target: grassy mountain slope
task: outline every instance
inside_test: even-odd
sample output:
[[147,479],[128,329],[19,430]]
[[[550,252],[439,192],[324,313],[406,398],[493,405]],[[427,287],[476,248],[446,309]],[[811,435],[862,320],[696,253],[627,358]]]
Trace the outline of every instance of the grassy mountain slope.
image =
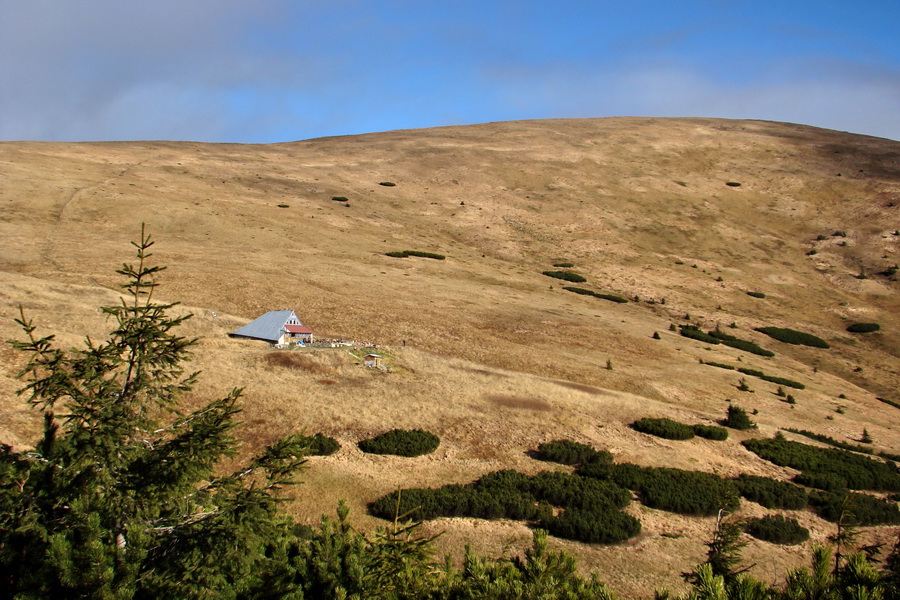
[[[469,481],[496,468],[516,468],[533,473],[548,467],[523,454],[543,441],[565,437],[613,451],[617,460],[735,474],[743,472],[788,478],[791,472],[762,461],[738,445],[741,438],[772,435],[779,426],[808,429],[846,441],[868,430],[877,448],[900,454],[896,409],[875,397],[900,402],[900,296],[896,276],[884,275],[900,255],[900,143],[788,124],[700,119],[604,119],[515,122],[362,135],[264,146],[162,142],[68,144],[0,143],[0,336],[18,337],[13,321],[21,304],[45,332],[74,344],[85,334],[102,335],[106,325],[95,307],[115,299],[115,273],[144,220],[155,237],[164,299],[179,300],[196,315],[185,333],[204,337],[196,353],[204,397],[238,385],[246,388],[243,442],[247,450],[292,430],[322,431],[342,441],[340,453],[313,460],[291,509],[313,521],[346,497],[361,524],[366,503],[395,488]],[[711,520],[687,518],[635,506],[645,531],[625,546],[605,548],[561,542],[623,592],[649,593],[701,559]],[[291,308],[320,335],[370,341],[388,355],[391,373],[367,371],[345,350],[278,358],[265,345],[228,339],[226,334],[267,310]],[[626,425],[646,415],[709,423],[725,414],[728,399],[758,412],[759,431],[732,435],[728,442],[662,440],[637,433]],[[455,553],[467,539],[489,554],[525,544],[529,531],[519,523],[444,520],[428,524]],[[393,427],[427,428],[443,438],[437,453],[416,459],[363,455],[354,442]],[[17,357],[5,347],[0,352],[0,442],[24,444],[36,427],[14,392]],[[672,323],[722,329],[776,352],[772,359],[690,340],[668,330]],[[699,359],[753,368],[805,384],[793,408],[774,394],[778,386],[748,377],[754,394],[737,391],[738,374],[699,363]],[[752,542],[747,555],[765,573],[803,560],[802,551]],[[632,299],[622,305],[564,291],[568,283],[541,275],[561,261],[588,280],[577,286]],[[832,346],[829,350],[784,344],[752,330],[764,326],[788,327],[818,335]],[[819,540],[833,528],[805,511],[798,516]],[[447,260],[386,257],[393,250],[433,251]],[[852,322],[879,322],[881,331],[862,335],[844,331]],[[764,514],[759,506],[743,502],[744,515]],[[883,527],[870,535],[890,539],[894,533]]]

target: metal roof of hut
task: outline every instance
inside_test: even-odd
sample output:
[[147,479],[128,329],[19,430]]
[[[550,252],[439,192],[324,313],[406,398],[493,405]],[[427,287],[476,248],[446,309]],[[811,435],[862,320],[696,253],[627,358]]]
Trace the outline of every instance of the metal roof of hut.
[[293,310],[281,310],[279,311],[270,311],[261,316],[230,334],[233,337],[243,337],[267,341],[271,343],[277,343],[281,336],[285,326],[289,324],[296,325],[303,325]]

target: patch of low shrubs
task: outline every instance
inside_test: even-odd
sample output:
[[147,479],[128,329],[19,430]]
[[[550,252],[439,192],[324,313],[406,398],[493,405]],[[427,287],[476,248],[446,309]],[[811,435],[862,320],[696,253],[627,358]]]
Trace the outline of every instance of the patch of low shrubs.
[[704,361],[701,363],[719,368],[730,370],[736,370],[736,367],[727,364],[710,361]]
[[618,485],[638,492],[641,502],[649,507],[687,515],[714,516],[721,509],[728,511],[734,510],[739,504],[739,495],[733,482],[710,473],[667,468],[642,467],[631,464],[606,465],[601,463],[580,466],[576,472],[583,476],[609,480]]
[[877,331],[880,329],[880,325],[877,323],[856,323],[849,325],[845,330],[852,333],[868,333]]
[[766,294],[761,292],[751,291],[747,291],[746,294],[752,297],[762,299],[766,297]]
[[727,409],[726,417],[722,423],[725,426],[737,430],[747,430],[755,428],[756,424],[751,420],[744,409],[735,405],[729,405]]
[[820,517],[830,522],[837,523],[843,514],[845,522],[861,526],[893,525],[900,524],[900,512],[895,501],[881,499],[867,494],[857,493],[822,491],[815,491],[810,494],[810,500],[809,504]]
[[560,270],[558,271],[543,271],[542,274],[549,277],[576,283],[581,283],[587,281],[585,277],[570,271]]
[[728,437],[728,430],[722,427],[700,424],[696,424],[692,427],[695,435],[707,439],[715,441],[725,441]]
[[810,431],[791,428],[785,428],[785,431],[804,436],[829,445],[846,450],[867,454],[873,454],[873,450],[865,446],[843,442],[822,434],[818,434]]
[[331,200],[339,202],[348,202],[348,198],[344,196],[332,196]]
[[741,373],[760,378],[762,380],[797,389],[805,389],[805,385],[801,383],[785,378],[767,375],[763,372],[758,370],[747,368],[737,368],[736,370]]
[[439,254],[430,252],[408,250],[404,251],[394,251],[385,253],[386,256],[401,258],[406,258],[411,256],[416,257],[428,258],[438,260],[445,260],[446,256]]
[[[489,473],[476,481],[465,485],[452,484],[435,489],[409,489],[393,492],[373,502],[369,508],[371,514],[391,521],[398,515],[418,520],[426,520],[440,517],[503,518],[530,522],[545,529],[555,536],[586,542],[610,544],[624,541],[640,532],[640,521],[620,511],[631,501],[631,494],[611,481],[594,479],[563,472],[544,472],[532,477],[510,470]],[[563,510],[555,516],[553,506]]]
[[379,182],[379,185],[387,187],[392,187],[396,186],[396,183],[389,181],[381,181],[383,182]]
[[588,445],[568,440],[556,440],[540,444],[532,456],[539,460],[569,465],[585,464],[595,462],[612,463],[612,454],[606,451],[599,451]]
[[616,295],[601,293],[586,289],[572,286],[564,286],[563,289],[577,294],[590,296],[618,303],[627,303],[628,299]]
[[768,327],[763,327],[754,329],[779,341],[790,344],[829,349],[830,345],[822,339],[814,335],[788,328]]
[[809,530],[801,526],[795,518],[787,518],[781,515],[767,515],[760,518],[751,518],[746,521],[744,529],[749,534],[755,538],[775,544],[788,545],[794,545],[802,543],[809,539]]
[[734,480],[736,486],[741,496],[766,508],[773,509],[800,510],[808,505],[808,494],[805,489],[794,484],[765,477],[742,474]]
[[574,267],[574,264],[570,262],[559,262],[553,264],[553,267],[560,268],[570,268]]
[[324,435],[319,432],[311,436],[304,436],[302,439],[303,444],[309,449],[308,454],[312,456],[327,456],[333,454],[340,449],[340,443],[333,438]]
[[623,542],[639,534],[641,530],[641,524],[639,520],[629,514],[616,510],[567,508],[558,516],[552,516],[541,521],[540,525],[551,534],[561,538],[574,540],[586,543],[614,544]]
[[667,439],[676,440],[686,440],[694,437],[695,433],[692,427],[688,425],[666,418],[643,418],[631,424],[632,428],[639,432]]
[[744,340],[717,330],[711,330],[708,335],[720,340],[722,344],[757,355],[767,357],[775,356],[775,353],[761,347],[755,343],[747,340]]
[[438,447],[440,440],[438,436],[420,429],[408,430],[394,429],[359,442],[358,447],[364,452],[372,454],[384,454],[413,457],[431,453]]
[[715,345],[720,344],[721,340],[704,332],[697,327],[692,325],[684,325],[680,327],[680,335],[692,339]]
[[747,440],[741,443],[749,450],[762,458],[780,466],[790,467],[801,471],[803,476],[801,480],[807,485],[819,487],[832,488],[843,483],[847,488],[855,490],[900,491],[900,473],[895,466],[838,448],[822,448],[778,438]]

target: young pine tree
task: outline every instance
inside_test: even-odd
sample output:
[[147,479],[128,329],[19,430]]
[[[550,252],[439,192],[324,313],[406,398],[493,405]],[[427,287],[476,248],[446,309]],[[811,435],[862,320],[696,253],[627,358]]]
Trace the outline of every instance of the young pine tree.
[[10,342],[28,358],[19,375],[30,405],[44,415],[44,431],[33,450],[18,452],[0,445],[0,598],[27,597],[61,598],[198,597],[252,595],[262,573],[272,571],[262,547],[279,538],[284,527],[275,516],[277,490],[289,483],[302,462],[303,450],[299,435],[280,440],[239,472],[221,475],[215,470],[220,460],[234,453],[235,443],[231,435],[238,408],[239,389],[187,415],[178,411],[179,398],[193,387],[198,373],[187,373],[184,366],[195,340],[178,336],[174,330],[191,316],[171,316],[174,305],[154,301],[155,277],[164,267],[147,265],[153,243],[142,229],[136,264],[125,264],[117,272],[125,278],[121,303],[101,308],[114,325],[106,341],[86,339],[82,349],[60,350],[51,336],[38,337],[35,325],[23,313],[18,321],[24,330],[26,341]]

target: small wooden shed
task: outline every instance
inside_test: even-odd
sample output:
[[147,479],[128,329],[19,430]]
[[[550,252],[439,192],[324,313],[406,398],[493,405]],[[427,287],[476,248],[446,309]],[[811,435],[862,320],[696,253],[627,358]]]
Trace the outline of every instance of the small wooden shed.
[[364,366],[371,368],[382,368],[383,364],[383,356],[376,354],[370,354],[365,354],[363,361]]

